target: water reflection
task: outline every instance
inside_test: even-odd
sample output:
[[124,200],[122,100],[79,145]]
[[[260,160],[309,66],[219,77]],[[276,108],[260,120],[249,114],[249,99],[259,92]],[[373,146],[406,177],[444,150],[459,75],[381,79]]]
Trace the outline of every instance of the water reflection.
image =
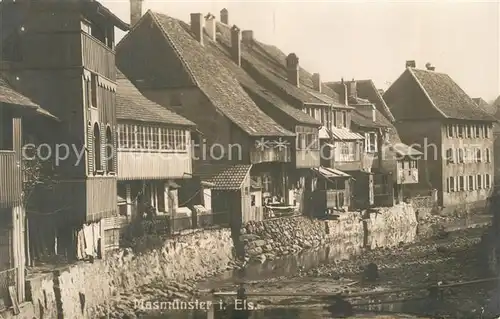
[[284,276],[290,276],[295,274],[302,270],[307,270],[318,266],[322,264],[326,264],[341,260],[346,260],[354,258],[367,248],[372,249],[397,246],[401,243],[411,243],[417,241],[417,225],[401,229],[395,229],[389,232],[370,233],[365,236],[357,236],[350,238],[345,238],[341,241],[330,243],[321,247],[307,250],[295,255],[290,255],[284,256],[278,259],[265,261],[263,264],[257,263],[252,263],[242,270],[229,271],[202,284],[203,287],[215,287],[223,282],[243,280],[250,281],[264,280]]

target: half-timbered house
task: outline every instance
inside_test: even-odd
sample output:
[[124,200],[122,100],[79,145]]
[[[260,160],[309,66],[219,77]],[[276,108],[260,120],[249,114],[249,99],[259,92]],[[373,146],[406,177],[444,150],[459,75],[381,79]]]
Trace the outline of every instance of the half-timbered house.
[[[319,132],[322,125],[320,121],[292,106],[279,97],[256,82],[241,66],[241,42],[248,40],[248,34],[242,34],[236,26],[231,29],[230,43],[223,43],[216,40],[216,23],[215,16],[209,14],[204,17],[204,30],[207,36],[205,46],[218,60],[222,64],[232,73],[246,92],[260,109],[284,128],[296,134],[295,142],[291,146],[291,162],[287,164],[286,169],[289,178],[285,185],[288,192],[286,207],[280,209],[293,209],[305,212],[308,210],[304,199],[309,198],[305,185],[311,185],[311,169],[320,167],[320,155]],[[264,189],[263,197],[264,203],[271,193]],[[259,184],[258,179],[253,185]]]
[[[2,58],[14,61],[17,83],[24,94],[59,118],[61,123],[51,128],[51,139],[39,141],[50,146],[53,156],[57,155],[55,148],[69,148],[68,155],[62,160],[54,158],[54,170],[58,178],[57,183],[38,198],[42,201],[36,205],[44,221],[50,220],[50,229],[42,231],[43,235],[52,234],[59,247],[53,243],[46,246],[52,253],[65,255],[70,258],[82,257],[81,244],[85,236],[88,244],[84,255],[94,258],[102,255],[102,229],[100,221],[117,215],[116,176],[117,169],[116,146],[116,80],[114,34],[115,27],[128,31],[128,26],[97,1],[56,2],[52,1],[11,1],[2,3]],[[106,149],[111,149],[110,153],[106,155]]]
[[[195,150],[197,154],[193,174],[198,176],[198,167],[211,167],[217,171],[212,174],[213,179],[219,179],[213,175],[224,174],[225,170],[220,171],[220,164],[233,165],[246,165],[250,175],[262,183],[255,183],[254,188],[261,187],[271,200],[285,203],[288,192],[286,185],[286,164],[291,162],[291,145],[296,135],[282,127],[259,109],[227,68],[210,52],[206,48],[206,38],[203,28],[203,16],[199,14],[191,14],[191,26],[183,22],[165,15],[148,11],[134,26],[117,47],[117,63],[119,67],[144,95],[153,101],[176,112],[194,122],[202,135],[194,137]],[[235,201],[221,199],[218,203],[212,202],[212,209],[231,211],[235,227],[252,212],[252,198],[249,186],[244,186],[239,194],[234,195]],[[244,175],[240,170],[238,176]],[[262,215],[253,218],[261,219]]]
[[375,206],[385,206],[394,204],[402,201],[405,194],[410,195],[405,186],[418,183],[418,162],[421,152],[402,143],[396,129],[393,124],[394,118],[382,97],[371,80],[354,80],[346,82],[342,81],[326,83],[340,95],[346,97],[345,102],[354,108],[351,120],[351,130],[364,136],[364,152],[362,158],[363,170],[373,175],[373,194],[368,194],[367,198],[361,199],[366,203],[372,201]]
[[[222,20],[216,22],[216,40],[234,56],[238,51],[241,66],[256,82],[266,90],[272,93],[291,106],[304,112],[319,121],[322,125],[319,132],[320,166],[334,168],[348,173],[357,171],[361,169],[361,147],[364,137],[350,130],[350,114],[353,108],[340,103],[337,94],[321,82],[319,74],[312,75],[300,67],[297,55],[293,53],[286,55],[274,46],[264,44],[256,40],[252,30],[245,30],[241,32],[241,47],[235,47],[235,37],[238,33],[238,27],[225,24]],[[349,183],[344,183],[345,179],[344,174],[329,174],[328,178],[333,184],[342,185],[348,184],[340,192],[330,192],[327,207],[334,209],[344,209],[350,206],[351,191]],[[221,16],[227,17],[227,10],[221,10]],[[326,170],[312,170],[315,175]],[[315,187],[316,183],[312,180],[311,184]],[[339,176],[338,183],[334,180]]]
[[[124,217],[134,218],[145,212],[146,207],[152,207],[158,217],[163,215],[170,220],[174,219],[179,206],[178,193],[179,180],[192,178],[192,154],[190,133],[195,127],[194,123],[171,111],[145,98],[140,91],[117,69],[117,80],[116,113],[118,125],[118,197],[125,200]],[[116,245],[118,227],[114,227],[114,241]]]
[[405,71],[387,90],[383,96],[396,120],[396,127],[403,142],[413,145],[420,145],[425,157],[419,168],[419,183],[428,184],[437,191],[438,205],[448,210],[463,209],[469,210],[478,205],[482,205],[491,192],[494,178],[493,136],[492,124],[497,120],[481,108],[446,74],[437,72],[429,64],[425,70],[416,68],[415,61],[407,61]]

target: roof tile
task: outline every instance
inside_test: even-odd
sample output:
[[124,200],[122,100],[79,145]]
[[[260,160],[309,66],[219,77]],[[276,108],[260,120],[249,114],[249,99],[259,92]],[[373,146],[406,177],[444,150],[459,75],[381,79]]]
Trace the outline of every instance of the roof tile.
[[157,123],[162,123],[189,126],[195,126],[195,124],[187,119],[173,112],[146,98],[126,77],[118,68],[116,72],[117,76],[116,111],[118,119]]
[[447,118],[470,120],[495,121],[495,119],[478,106],[452,79],[449,75],[432,71],[408,68],[409,71],[419,83],[437,109]]
[[294,133],[287,130],[282,127],[257,107],[238,82],[230,72],[218,62],[216,58],[191,36],[188,25],[181,21],[159,13],[151,13],[161,27],[166,38],[173,44],[194,78],[198,86],[218,109],[229,119],[244,131],[251,136],[294,136]]
[[241,164],[207,164],[196,167],[195,168],[193,175],[200,177],[204,181],[215,185],[210,188],[216,190],[240,190],[242,185],[250,170],[253,165]]

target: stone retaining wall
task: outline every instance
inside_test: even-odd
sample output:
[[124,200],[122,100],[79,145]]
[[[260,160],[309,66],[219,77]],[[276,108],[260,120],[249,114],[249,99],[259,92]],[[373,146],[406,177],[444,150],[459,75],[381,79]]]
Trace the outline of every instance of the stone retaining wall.
[[227,269],[233,259],[234,250],[230,230],[221,230],[201,231],[168,240],[162,248],[139,255],[135,255],[131,250],[122,250],[115,253],[104,260],[99,260],[92,263],[79,263],[57,271],[52,274],[44,274],[30,278],[28,284],[28,290],[36,311],[37,318],[68,318],[72,319],[85,318],[93,318],[92,312],[93,308],[109,300],[111,296],[137,288],[158,281],[174,281],[178,282],[207,277]]
[[373,233],[392,233],[402,237],[401,241],[406,242],[406,229],[417,224],[415,213],[412,205],[404,203],[393,207],[372,209],[368,211],[342,213],[337,220],[328,220],[322,221],[301,216],[275,219],[248,223],[241,230],[240,240],[244,245],[246,258],[262,262],[268,259],[273,259],[279,256],[286,255],[322,245],[328,242],[341,242],[346,246],[360,247],[367,244],[368,234]]

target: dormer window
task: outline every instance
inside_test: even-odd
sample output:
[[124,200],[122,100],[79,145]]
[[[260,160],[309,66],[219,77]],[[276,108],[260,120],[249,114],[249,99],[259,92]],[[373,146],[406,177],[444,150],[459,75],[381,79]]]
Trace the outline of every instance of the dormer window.
[[365,152],[370,153],[376,153],[377,151],[377,137],[376,133],[372,132],[370,132],[365,134]]
[[83,20],[85,21],[81,21],[81,27],[82,31],[90,35],[92,34],[92,28],[90,22]]

